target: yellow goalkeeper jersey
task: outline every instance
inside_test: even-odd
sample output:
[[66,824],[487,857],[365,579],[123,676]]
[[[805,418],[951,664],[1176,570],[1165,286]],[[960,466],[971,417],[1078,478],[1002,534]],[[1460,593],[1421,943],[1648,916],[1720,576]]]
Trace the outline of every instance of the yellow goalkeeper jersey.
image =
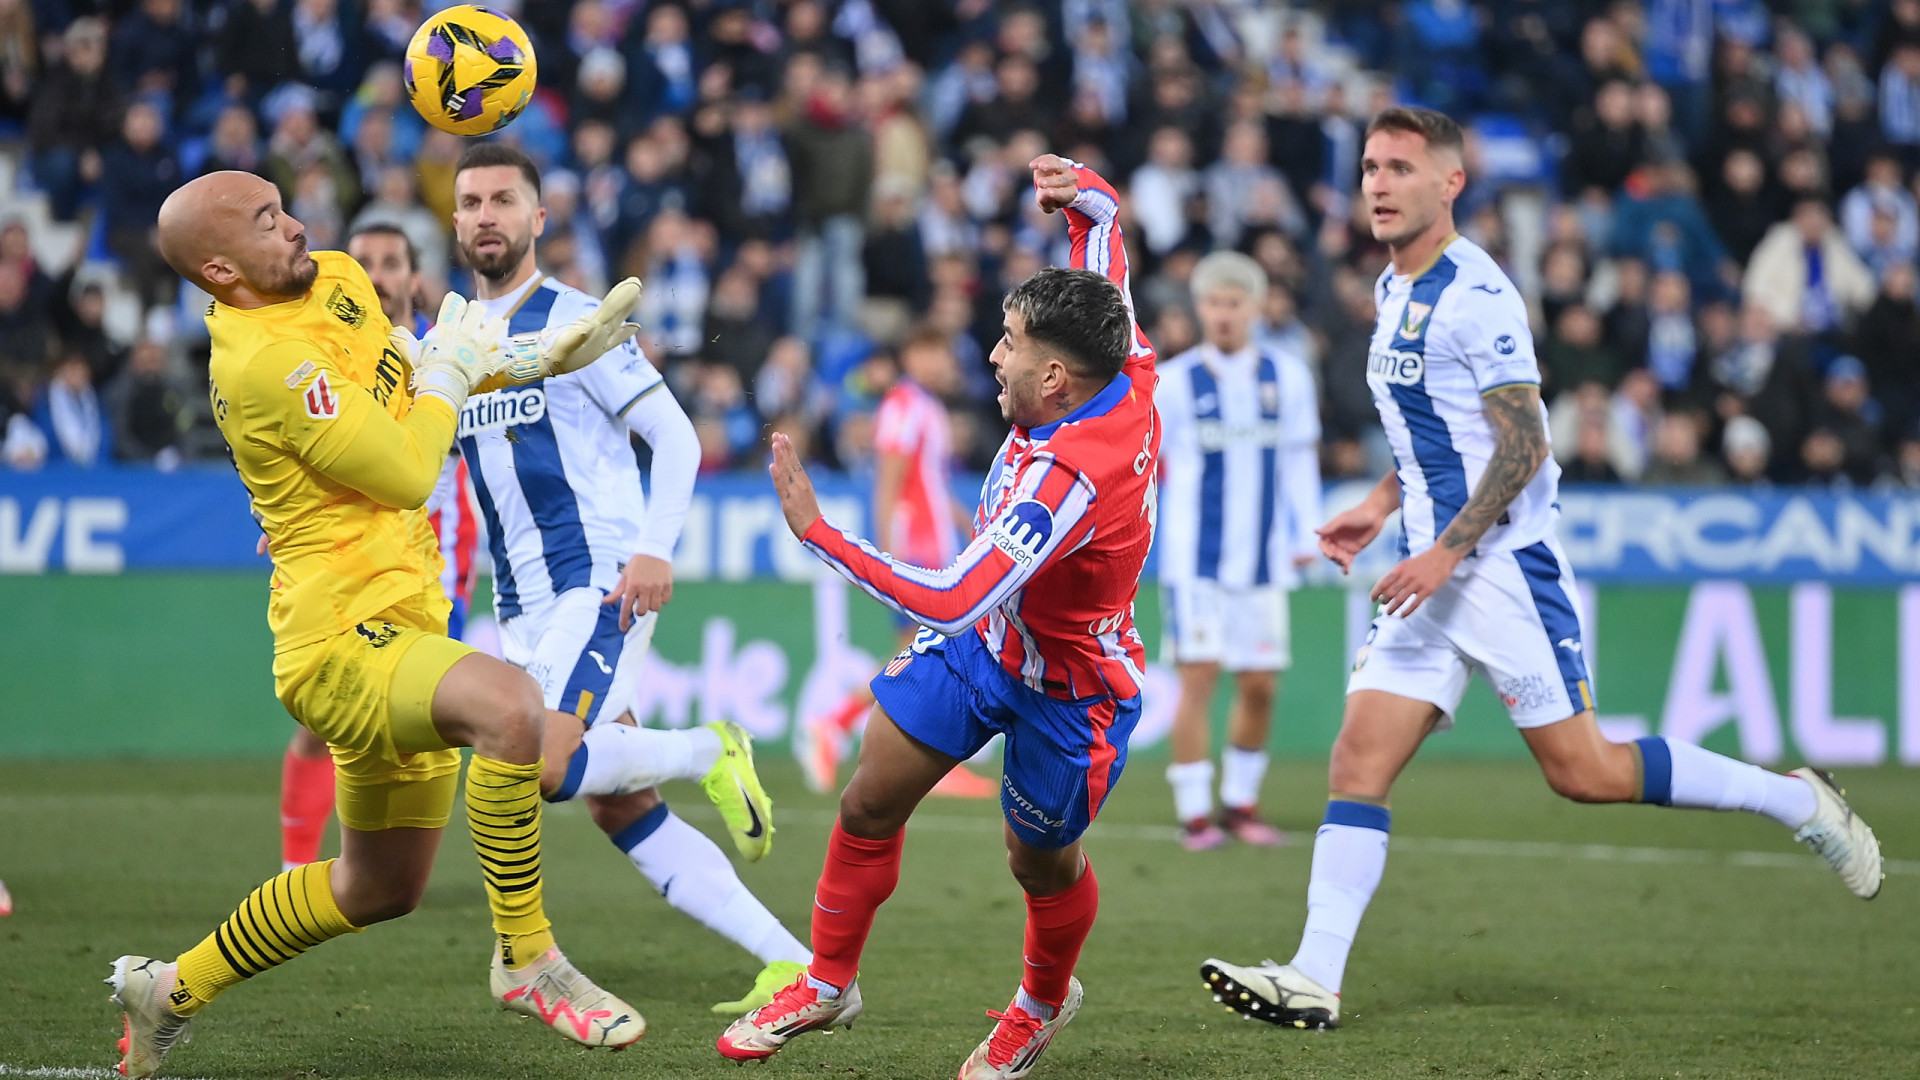
[[313,252],[319,271],[310,292],[301,300],[248,310],[214,302],[205,319],[211,335],[210,389],[213,411],[265,532],[274,563],[269,618],[278,653],[330,637],[438,584],[442,559],[422,506],[432,491],[455,435],[457,416],[444,400],[429,396],[416,403],[409,389],[410,367],[388,344],[390,326],[364,269],[344,252]]

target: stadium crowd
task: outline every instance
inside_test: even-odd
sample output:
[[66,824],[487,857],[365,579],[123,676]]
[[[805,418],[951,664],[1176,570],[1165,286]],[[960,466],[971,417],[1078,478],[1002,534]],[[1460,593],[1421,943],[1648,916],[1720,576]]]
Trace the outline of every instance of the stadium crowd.
[[[1472,124],[1468,187],[1456,217],[1529,294],[1557,455],[1573,482],[1818,483],[1920,487],[1920,202],[1920,0],[1372,0],[1286,4],[1256,0],[497,0],[535,39],[541,91],[504,134],[542,163],[548,220],[540,251],[549,273],[594,293],[629,272],[645,279],[646,346],[698,426],[705,470],[759,466],[767,430],[785,431],[815,460],[858,471],[871,460],[873,406],[898,372],[891,348],[917,326],[950,339],[963,376],[951,403],[961,455],[977,465],[1001,434],[988,365],[1005,289],[1062,255],[1063,225],[1033,209],[1024,166],[1045,149],[1091,163],[1123,189],[1141,320],[1164,357],[1197,340],[1187,278],[1201,253],[1226,246],[1250,253],[1272,277],[1261,334],[1308,357],[1319,381],[1328,477],[1376,476],[1391,464],[1364,378],[1375,278],[1387,261],[1353,195],[1367,116],[1394,101],[1435,105]],[[9,467],[220,456],[204,403],[204,297],[182,288],[153,253],[157,206],[184,179],[218,168],[251,170],[276,182],[316,248],[339,247],[357,224],[397,223],[419,247],[427,308],[464,277],[450,251],[451,178],[462,140],[427,128],[404,98],[398,58],[426,10],[412,0],[0,0],[0,132],[17,164],[13,208],[40,194],[38,217],[0,217],[0,456]],[[80,250],[56,270],[38,264],[28,226],[79,220]],[[145,312],[130,342],[106,330],[107,301],[124,293]]]

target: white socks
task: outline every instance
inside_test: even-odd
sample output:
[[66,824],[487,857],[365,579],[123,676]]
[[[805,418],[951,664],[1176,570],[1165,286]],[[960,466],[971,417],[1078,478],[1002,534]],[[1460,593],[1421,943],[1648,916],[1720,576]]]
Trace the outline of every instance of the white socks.
[[706,835],[679,819],[662,803],[610,838],[672,906],[754,954],[764,964],[780,961],[811,963],[812,953],[781,925],[778,919],[741,883],[730,861]]
[[606,722],[589,727],[571,760],[565,780],[547,801],[560,802],[582,795],[618,795],[644,790],[674,779],[699,780],[718,762],[722,749],[718,734],[705,728],[671,731]]
[[1690,743],[1658,737],[1636,739],[1643,765],[1642,802],[1681,807],[1744,811],[1761,814],[1795,830],[1813,816],[1818,802],[1808,782],[1725,757]]
[[1173,790],[1177,820],[1182,824],[1212,817],[1212,787],[1215,769],[1212,761],[1202,760],[1197,762],[1168,764],[1165,776]]
[[1057,1011],[1055,1007],[1032,997],[1022,984],[1018,989],[1013,1003],[1031,1015],[1040,1018],[1043,1022],[1052,1020]]
[[1229,744],[1223,750],[1221,766],[1220,801],[1226,808],[1245,810],[1253,808],[1258,802],[1261,788],[1268,765],[1269,755],[1265,749],[1247,750]]
[[1383,877],[1391,815],[1383,806],[1336,800],[1329,802],[1326,817],[1316,835],[1308,894],[1308,914],[1301,944],[1290,964],[1337,995],[1340,991],[1347,958],[1364,911]]

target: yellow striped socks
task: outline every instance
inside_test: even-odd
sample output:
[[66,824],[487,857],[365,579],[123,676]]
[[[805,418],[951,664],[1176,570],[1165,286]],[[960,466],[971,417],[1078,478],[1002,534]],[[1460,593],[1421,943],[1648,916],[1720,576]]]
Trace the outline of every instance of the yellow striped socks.
[[522,967],[541,957],[554,944],[542,903],[539,848],[542,802],[539,786],[542,762],[518,766],[475,754],[471,759],[466,779],[465,799],[471,833],[483,874],[503,962],[509,969]]
[[286,962],[327,939],[360,930],[341,914],[331,894],[330,873],[334,859],[293,868],[262,885],[246,898],[232,916],[202,942],[178,958],[178,983],[170,1001],[178,1013],[189,1016],[225,989],[263,971]]

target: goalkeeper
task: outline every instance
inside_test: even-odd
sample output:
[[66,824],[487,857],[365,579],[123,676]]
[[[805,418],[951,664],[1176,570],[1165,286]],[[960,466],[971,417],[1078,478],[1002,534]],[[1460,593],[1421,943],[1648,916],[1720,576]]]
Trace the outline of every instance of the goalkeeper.
[[220,171],[174,191],[160,210],[158,240],[171,267],[215,298],[209,309],[211,405],[266,534],[275,566],[269,602],[276,693],[295,718],[334,747],[342,855],[285,872],[255,890],[219,928],[173,961],[121,956],[107,981],[125,1015],[122,1073],[152,1077],[195,1014],[222,991],[334,937],[405,914],[419,903],[453,805],[463,745],[474,750],[465,785],[466,810],[496,929],[491,991],[503,1007],[537,1017],[566,1037],[590,1046],[624,1047],[645,1033],[640,1014],[581,975],[556,948],[542,904],[540,854],[543,699],[528,675],[445,636],[449,604],[440,588],[438,547],[421,510],[452,444],[462,404],[475,389],[575,370],[628,338],[637,284],[625,281],[601,308],[539,348],[503,351],[504,324],[454,295],[446,299],[433,340],[424,345],[389,325],[365,271],[343,252],[309,253],[302,224],[287,214],[274,185],[251,174]]

